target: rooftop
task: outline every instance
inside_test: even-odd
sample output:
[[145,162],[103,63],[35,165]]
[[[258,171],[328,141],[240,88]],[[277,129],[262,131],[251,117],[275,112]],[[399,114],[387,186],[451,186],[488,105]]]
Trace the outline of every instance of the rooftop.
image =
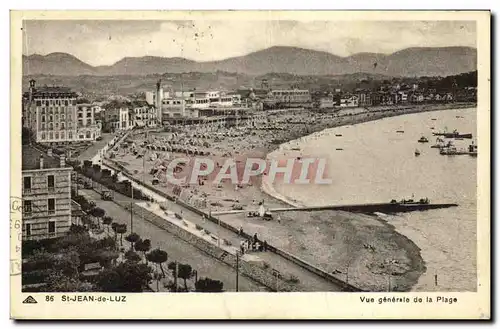
[[[22,170],[29,170],[40,169],[40,159],[43,155],[44,162],[43,160],[44,166],[43,164],[44,169],[55,168],[60,168],[60,162],[59,158],[54,156],[50,157],[45,153],[41,151],[30,145],[22,145]],[[65,165],[68,167],[70,165]]]

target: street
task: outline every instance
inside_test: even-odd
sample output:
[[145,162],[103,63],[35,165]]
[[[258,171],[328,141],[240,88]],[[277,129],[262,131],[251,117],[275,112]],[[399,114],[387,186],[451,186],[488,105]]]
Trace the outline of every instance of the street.
[[[143,239],[150,239],[152,243],[152,248],[159,248],[167,252],[169,256],[168,262],[176,260],[178,262],[190,264],[198,273],[198,279],[205,277],[209,277],[223,282],[225,291],[236,291],[236,271],[232,268],[205,254],[196,248],[162,229],[147,221],[143,221],[140,217],[134,216],[133,227],[133,231],[138,234]],[[80,189],[78,193],[95,202],[97,206],[105,210],[107,216],[111,216],[116,223],[127,224],[128,233],[130,231],[130,212],[111,201],[102,201],[99,194],[93,190],[84,189]],[[239,275],[239,291],[264,291],[266,289],[249,278]]]

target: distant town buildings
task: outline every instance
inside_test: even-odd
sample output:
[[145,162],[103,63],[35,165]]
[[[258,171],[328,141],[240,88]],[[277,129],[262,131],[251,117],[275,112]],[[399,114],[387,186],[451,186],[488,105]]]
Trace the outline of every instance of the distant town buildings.
[[61,236],[69,231],[71,224],[71,179],[72,167],[66,164],[64,154],[58,158],[54,157],[50,148],[47,154],[29,145],[24,145],[22,149],[22,205],[23,225],[22,232],[23,240],[43,239]]

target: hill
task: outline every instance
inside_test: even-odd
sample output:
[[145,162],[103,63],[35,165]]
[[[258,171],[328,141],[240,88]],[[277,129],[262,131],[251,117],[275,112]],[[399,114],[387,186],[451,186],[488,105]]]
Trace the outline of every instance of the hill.
[[85,75],[114,76],[124,75],[137,76],[168,73],[197,72],[206,73],[220,71],[250,75],[254,76],[269,73],[288,73],[294,75],[337,75],[359,73],[381,74],[389,76],[445,76],[458,74],[476,70],[477,66],[477,49],[466,47],[413,48],[408,48],[388,55],[375,53],[361,53],[346,57],[337,56],[327,52],[292,47],[276,46],[242,56],[218,61],[200,62],[177,57],[171,58],[149,56],[137,57],[126,57],[112,65],[94,67],[83,62],[71,55],[63,53],[54,53],[43,56],[37,55],[23,56],[23,75],[50,75],[73,76]]

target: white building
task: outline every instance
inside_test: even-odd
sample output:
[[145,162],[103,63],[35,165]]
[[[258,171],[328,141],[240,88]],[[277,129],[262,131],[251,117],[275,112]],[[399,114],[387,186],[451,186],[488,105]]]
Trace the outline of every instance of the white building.
[[84,141],[92,141],[99,137],[101,133],[101,128],[95,120],[95,109],[89,104],[81,104],[77,105],[77,94],[68,88],[60,87],[36,87],[35,80],[30,80],[30,86],[29,91],[23,94],[22,125],[31,131],[36,142],[43,143],[60,143]]
[[111,131],[122,130],[127,130],[133,128],[133,125],[130,119],[130,112],[128,106],[124,106],[114,107],[115,106],[107,108],[104,112],[104,114],[102,117],[103,123],[103,128]]

